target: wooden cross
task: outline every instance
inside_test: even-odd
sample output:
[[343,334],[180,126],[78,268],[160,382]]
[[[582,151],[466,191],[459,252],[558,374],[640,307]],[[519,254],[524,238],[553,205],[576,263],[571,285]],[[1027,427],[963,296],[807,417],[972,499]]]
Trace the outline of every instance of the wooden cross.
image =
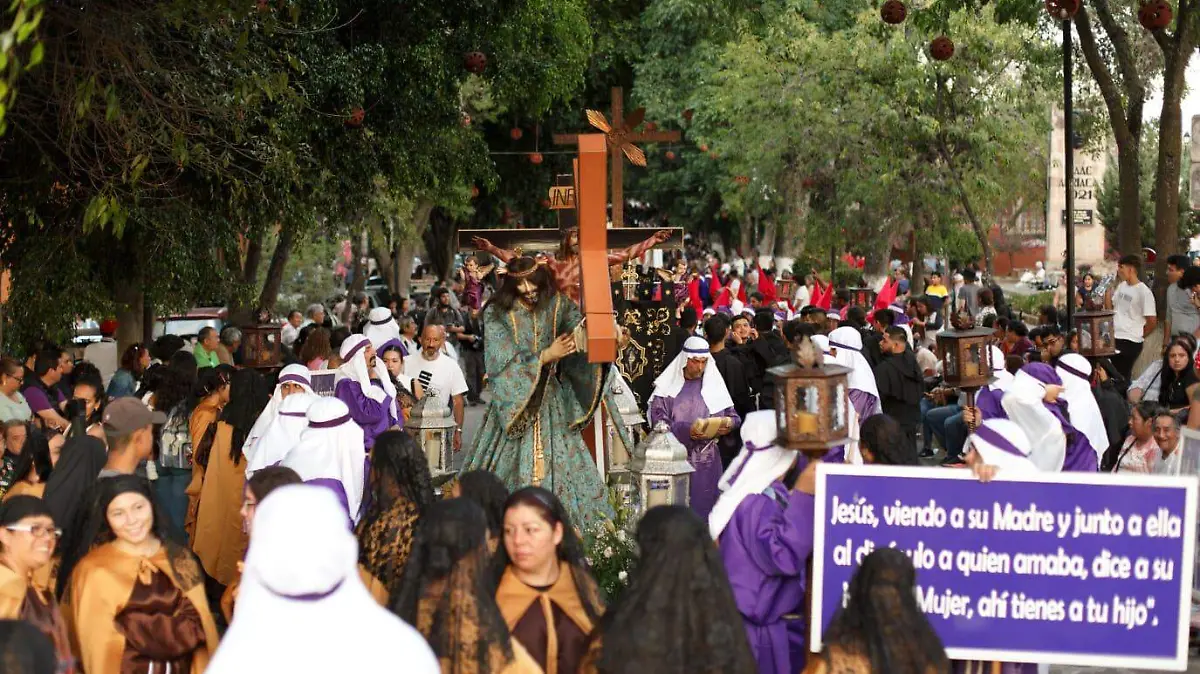
[[[610,195],[612,207],[612,224],[614,228],[624,227],[623,210],[623,154],[635,165],[645,167],[646,163],[645,154],[633,143],[640,142],[678,142],[681,137],[679,131],[636,131],[644,120],[645,112],[643,108],[638,108],[627,117],[624,116],[623,101],[623,88],[614,86],[611,91],[611,106],[612,122],[611,127],[601,112],[590,110],[586,111],[589,122],[603,133],[611,160],[611,178]],[[580,135],[574,134],[553,134],[553,143],[560,145],[578,144]]]

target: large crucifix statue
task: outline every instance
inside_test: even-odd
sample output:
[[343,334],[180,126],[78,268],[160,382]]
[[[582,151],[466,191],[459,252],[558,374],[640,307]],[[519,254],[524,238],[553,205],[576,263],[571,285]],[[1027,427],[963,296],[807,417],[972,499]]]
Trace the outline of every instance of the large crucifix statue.
[[[589,124],[603,132],[611,160],[611,180],[610,193],[612,212],[612,224],[614,228],[624,227],[623,208],[623,154],[633,164],[640,167],[646,167],[646,158],[644,153],[634,142],[678,142],[681,137],[679,131],[657,131],[652,128],[637,130],[642,125],[645,115],[645,108],[637,108],[628,117],[624,116],[622,87],[613,87],[611,91],[611,126],[601,111],[586,110]],[[574,134],[553,134],[553,143],[561,145],[575,144],[581,136]]]

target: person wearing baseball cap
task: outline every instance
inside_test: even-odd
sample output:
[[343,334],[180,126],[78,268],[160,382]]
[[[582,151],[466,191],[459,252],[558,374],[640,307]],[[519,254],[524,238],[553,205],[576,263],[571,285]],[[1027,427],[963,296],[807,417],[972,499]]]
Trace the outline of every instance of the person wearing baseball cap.
[[134,474],[141,463],[150,458],[153,447],[153,425],[165,423],[167,419],[164,413],[151,410],[147,405],[137,398],[126,397],[113,400],[105,409],[102,421],[104,430],[108,440],[108,460],[98,476],[102,478],[125,474]]

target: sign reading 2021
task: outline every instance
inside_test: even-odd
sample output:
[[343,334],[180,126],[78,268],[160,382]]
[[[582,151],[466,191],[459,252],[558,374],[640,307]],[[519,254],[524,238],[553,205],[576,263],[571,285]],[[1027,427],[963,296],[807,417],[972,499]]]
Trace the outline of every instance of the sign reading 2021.
[[810,644],[819,651],[822,633],[842,604],[857,562],[877,547],[892,546],[908,553],[917,571],[918,601],[953,659],[1185,670],[1186,666],[1196,529],[1197,478],[1068,473],[1039,473],[980,483],[968,471],[933,468],[871,467],[821,464],[818,477],[813,560],[813,605]]

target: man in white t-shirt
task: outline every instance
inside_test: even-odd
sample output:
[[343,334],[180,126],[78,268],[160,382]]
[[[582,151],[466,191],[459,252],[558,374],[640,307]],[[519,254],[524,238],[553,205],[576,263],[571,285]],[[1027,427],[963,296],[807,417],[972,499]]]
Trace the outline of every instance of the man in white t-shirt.
[[1145,337],[1155,329],[1157,322],[1155,297],[1152,292],[1138,277],[1142,262],[1138,255],[1126,255],[1120,259],[1117,274],[1121,282],[1115,289],[1110,287],[1105,297],[1105,308],[1114,311],[1114,328],[1115,346],[1119,353],[1111,358],[1112,364],[1127,380],[1131,380],[1131,371],[1142,350]]
[[421,384],[426,396],[437,396],[444,405],[450,405],[452,401],[454,419],[457,426],[454,435],[454,448],[457,452],[461,447],[464,418],[464,403],[463,394],[469,390],[463,373],[457,362],[443,352],[446,334],[444,326],[434,323],[426,323],[421,334],[421,350],[408,356],[404,362],[404,375],[417,379]]

